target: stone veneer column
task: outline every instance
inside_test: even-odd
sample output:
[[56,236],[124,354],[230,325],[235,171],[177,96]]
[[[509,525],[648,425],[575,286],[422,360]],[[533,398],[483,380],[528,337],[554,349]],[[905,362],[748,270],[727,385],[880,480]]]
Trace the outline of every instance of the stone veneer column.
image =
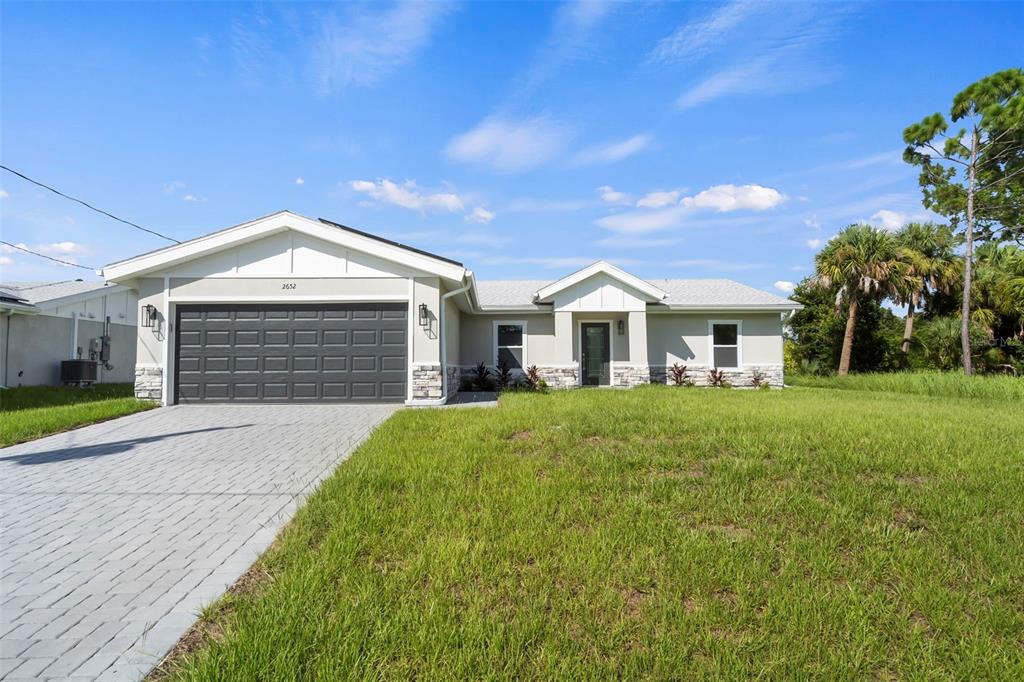
[[412,400],[438,400],[442,398],[442,384],[443,378],[440,364],[419,364],[413,366],[412,375]]
[[134,394],[137,399],[162,400],[163,368],[157,365],[137,365],[135,369],[135,377]]

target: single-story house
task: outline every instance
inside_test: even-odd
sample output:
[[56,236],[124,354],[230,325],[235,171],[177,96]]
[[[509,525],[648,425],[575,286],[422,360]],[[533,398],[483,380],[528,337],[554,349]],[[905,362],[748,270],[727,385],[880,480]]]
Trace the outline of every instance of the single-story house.
[[133,289],[100,281],[71,280],[51,282],[15,282],[0,284],[0,382],[6,387],[60,384],[60,364],[62,360],[99,358],[103,335],[109,336],[109,359],[98,363],[97,378],[98,382],[132,382],[135,375],[137,297]]
[[727,280],[644,280],[603,261],[553,281],[478,281],[462,263],[331,222],[284,211],[106,266],[105,278],[137,292],[140,306],[135,382],[137,395],[170,404],[209,401],[401,401],[413,405],[442,404],[458,390],[461,378],[480,362],[493,366],[502,361],[520,370],[535,365],[550,387],[627,386],[664,380],[673,363],[685,364],[699,384],[711,367],[723,369],[737,384],[748,384],[753,371],[763,372],[773,386],[782,385],[783,318],[799,307],[795,302]]

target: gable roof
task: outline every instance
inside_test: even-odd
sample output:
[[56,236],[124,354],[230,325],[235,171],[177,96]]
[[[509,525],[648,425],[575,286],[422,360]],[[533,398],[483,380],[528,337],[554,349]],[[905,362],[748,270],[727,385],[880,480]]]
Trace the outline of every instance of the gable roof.
[[536,293],[536,302],[548,302],[556,294],[598,274],[604,274],[638,291],[648,298],[648,302],[655,302],[663,300],[668,294],[650,283],[602,260],[588,266],[541,288]]
[[[800,308],[798,303],[728,279],[654,279],[649,282],[668,295],[653,308],[661,307],[672,310],[730,309],[790,310]],[[553,283],[545,280],[481,280],[476,283],[477,300],[480,308],[490,310],[510,309],[521,310],[550,310],[549,306],[537,305],[534,294]]]
[[[11,282],[0,285],[0,289],[4,290],[28,303],[37,305],[60,299],[83,294],[103,289],[111,289],[115,287],[102,281],[66,280],[53,282]],[[109,293],[108,290],[101,293]],[[120,286],[115,289],[120,290]]]
[[287,211],[281,211],[264,217],[107,265],[102,273],[108,280],[121,281],[142,276],[276,233],[291,229],[313,237],[398,263],[412,269],[461,282],[466,272],[461,263],[322,219],[315,220]]

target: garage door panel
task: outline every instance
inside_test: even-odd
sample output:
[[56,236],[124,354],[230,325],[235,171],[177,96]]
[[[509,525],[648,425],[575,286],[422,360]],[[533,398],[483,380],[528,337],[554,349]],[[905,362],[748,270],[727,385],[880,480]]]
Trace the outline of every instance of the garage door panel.
[[358,304],[298,304],[180,305],[177,312],[177,397],[180,402],[217,401],[257,402],[262,401],[402,401],[407,395],[407,305],[391,303]]

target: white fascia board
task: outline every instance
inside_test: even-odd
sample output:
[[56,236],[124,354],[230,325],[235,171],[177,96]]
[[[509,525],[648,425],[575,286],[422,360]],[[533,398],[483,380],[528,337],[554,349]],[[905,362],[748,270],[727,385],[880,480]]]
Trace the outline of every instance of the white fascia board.
[[801,304],[794,303],[790,304],[775,304],[757,305],[747,304],[725,305],[720,304],[712,305],[661,305],[649,307],[646,313],[697,312],[709,312],[720,311],[732,313],[739,312],[784,312],[804,309]]
[[559,292],[583,281],[597,274],[603,273],[640,292],[651,299],[650,303],[660,301],[667,297],[667,293],[644,280],[620,269],[605,261],[598,261],[582,269],[544,287],[537,292],[536,297],[537,302],[546,302]]
[[275,214],[133,258],[108,265],[103,270],[104,278],[113,281],[122,281],[155,273],[199,257],[291,229],[325,241],[363,252],[431,275],[459,282],[464,278],[466,268],[414,252],[286,211]]
[[0,302],[0,311],[9,314],[40,314],[40,309],[32,304],[22,304],[7,302]]

